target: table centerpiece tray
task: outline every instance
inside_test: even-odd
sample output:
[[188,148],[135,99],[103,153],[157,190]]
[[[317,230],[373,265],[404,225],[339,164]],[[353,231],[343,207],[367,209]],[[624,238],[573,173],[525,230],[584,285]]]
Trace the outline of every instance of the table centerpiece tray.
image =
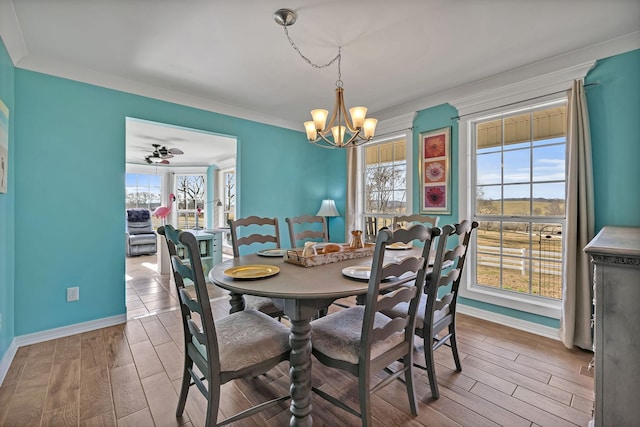
[[284,256],[284,261],[293,264],[305,267],[310,267],[328,264],[346,260],[360,258],[369,256],[373,256],[375,248],[375,244],[371,243],[365,243],[364,247],[355,249],[350,247],[349,243],[343,243],[341,244],[335,244],[340,246],[340,251],[328,253],[307,256],[303,256],[303,248],[288,249]]

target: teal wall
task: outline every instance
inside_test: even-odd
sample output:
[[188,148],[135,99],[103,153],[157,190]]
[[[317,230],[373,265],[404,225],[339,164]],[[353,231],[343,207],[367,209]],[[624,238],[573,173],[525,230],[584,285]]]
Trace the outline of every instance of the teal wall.
[[596,232],[606,225],[629,226],[640,226],[640,48],[626,53],[598,61],[597,65],[588,75],[584,82],[599,82],[594,86],[587,87],[587,96],[592,144],[595,203],[595,220]]
[[[585,78],[585,83],[599,82],[597,85],[587,87],[587,102],[589,114],[593,155],[595,209],[596,232],[605,225],[640,226],[640,49],[598,61]],[[452,215],[441,215],[440,225],[458,221],[458,183],[457,179],[459,167],[458,149],[458,124],[450,118],[458,115],[457,110],[447,103],[418,112],[414,122],[414,158],[419,158],[419,142],[418,133],[448,126],[452,126]],[[463,304],[555,328],[559,327],[558,320],[464,298],[459,299]],[[414,200],[419,201],[419,177],[417,165],[414,169]],[[416,202],[414,211],[418,211],[420,202]]]
[[0,97],[9,110],[9,134],[8,149],[9,153],[7,194],[0,193],[0,314],[1,318],[0,325],[0,361],[5,354],[15,335],[14,328],[14,282],[14,245],[15,239],[14,229],[15,213],[14,209],[15,201],[15,156],[14,119],[15,115],[14,104],[14,67],[3,43],[0,41]]
[[[444,104],[425,110],[419,111],[413,122],[414,134],[413,159],[420,159],[420,133],[431,131],[446,127],[451,127],[450,139],[451,159],[451,193],[450,197],[451,209],[451,214],[439,214],[440,219],[438,224],[443,225],[457,222],[459,209],[458,204],[458,196],[457,192],[458,184],[458,172],[459,168],[458,155],[458,121],[451,118],[458,116],[457,109],[448,104]],[[418,167],[419,161],[414,161],[413,186],[413,196],[414,213],[419,213],[421,202],[421,178]]]
[[[125,313],[124,181],[125,173],[125,120],[126,116],[235,136],[238,140],[238,216],[257,215],[283,217],[316,212],[322,198],[343,194],[345,175],[344,153],[329,152],[307,144],[303,133],[218,114],[20,69],[15,69],[16,112],[15,121],[17,146],[15,152],[15,229],[21,232],[15,243],[15,335],[21,335]],[[80,301],[66,303],[66,288],[70,286],[80,286]],[[341,230],[331,229],[335,236],[343,237]]]

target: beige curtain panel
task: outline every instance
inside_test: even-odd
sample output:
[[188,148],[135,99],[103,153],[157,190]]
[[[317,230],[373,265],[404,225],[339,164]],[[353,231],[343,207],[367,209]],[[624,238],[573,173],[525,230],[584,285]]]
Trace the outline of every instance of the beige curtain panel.
[[560,331],[561,340],[567,348],[577,347],[592,350],[593,342],[591,325],[593,289],[588,256],[582,250],[594,236],[594,208],[592,158],[588,114],[583,84],[582,80],[575,80],[568,93],[567,134],[568,154],[565,245],[564,282]]

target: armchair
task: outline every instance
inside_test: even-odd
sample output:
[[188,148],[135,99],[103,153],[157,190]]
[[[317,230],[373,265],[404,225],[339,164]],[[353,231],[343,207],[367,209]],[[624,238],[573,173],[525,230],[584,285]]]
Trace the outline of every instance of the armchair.
[[157,249],[157,241],[156,234],[152,226],[150,210],[144,209],[127,209],[127,217],[126,222],[127,226],[126,233],[126,255],[131,256],[155,254]]

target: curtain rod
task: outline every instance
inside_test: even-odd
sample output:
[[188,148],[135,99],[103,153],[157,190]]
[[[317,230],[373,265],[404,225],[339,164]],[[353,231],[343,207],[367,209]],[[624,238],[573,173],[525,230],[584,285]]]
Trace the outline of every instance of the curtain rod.
[[380,138],[391,135],[397,135],[403,131],[411,131],[415,128],[413,127],[407,127],[409,128],[396,129],[398,130],[391,131],[378,135],[377,133],[372,140],[372,141],[376,141]]
[[[566,92],[568,89],[566,90],[562,90],[542,95],[502,105],[473,112],[457,116],[451,117],[451,120],[458,120],[463,117],[476,114],[501,108],[523,103],[545,97]],[[599,85],[599,81],[590,83],[582,85],[585,87]]]

